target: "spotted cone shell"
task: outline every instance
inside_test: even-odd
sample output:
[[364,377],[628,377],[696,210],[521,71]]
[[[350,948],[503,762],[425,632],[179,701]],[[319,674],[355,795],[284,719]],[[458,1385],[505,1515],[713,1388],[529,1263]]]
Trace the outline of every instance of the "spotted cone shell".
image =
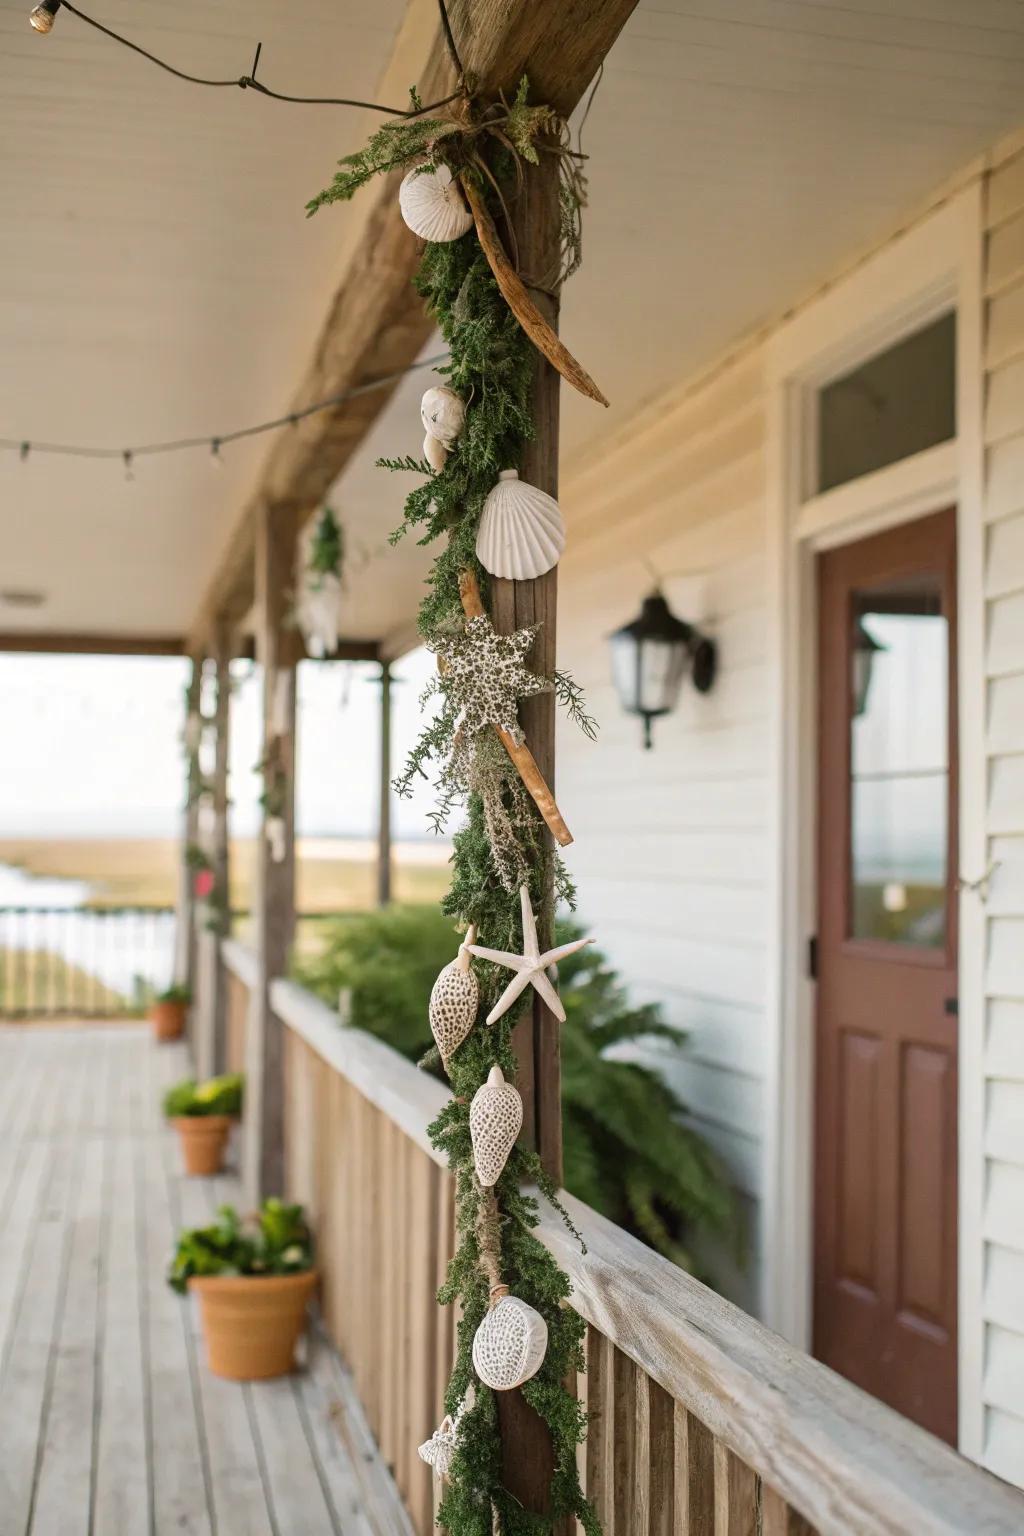
[[517,1297],[507,1295],[485,1315],[475,1334],[472,1349],[473,1364],[479,1379],[493,1390],[506,1391],[521,1385],[536,1373],[543,1361],[547,1349],[548,1331],[544,1318],[534,1309]]
[[470,1106],[470,1128],[476,1172],[480,1184],[485,1187],[493,1186],[501,1174],[522,1127],[523,1107],[521,1097],[514,1086],[506,1082],[500,1068],[496,1065],[491,1068],[487,1081],[475,1093]]
[[479,998],[478,984],[472,969],[463,969],[457,957],[439,973],[432,989],[429,1006],[429,1022],[439,1053],[446,1068],[451,1057],[472,1029],[477,1013]]
[[442,1477],[448,1477],[457,1445],[455,1425],[450,1416],[445,1416],[439,1428],[434,1430],[429,1440],[418,1446],[418,1454],[421,1460],[431,1467]]
[[448,167],[444,164],[428,169],[416,168],[404,177],[399,190],[400,210],[405,223],[415,234],[430,242],[443,243],[458,239],[473,226],[473,218]]

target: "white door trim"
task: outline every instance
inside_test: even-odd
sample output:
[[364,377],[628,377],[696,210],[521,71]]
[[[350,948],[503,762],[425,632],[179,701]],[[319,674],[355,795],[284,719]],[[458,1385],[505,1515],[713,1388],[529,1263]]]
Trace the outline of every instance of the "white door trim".
[[[814,985],[807,976],[807,943],[815,928],[816,672],[814,558],[817,551],[956,503],[958,510],[959,784],[960,869],[970,877],[982,871],[985,859],[984,784],[982,320],[982,188],[974,183],[869,259],[778,330],[766,343],[769,626],[774,660],[771,893],[763,1229],[762,1312],[767,1322],[800,1348],[810,1349],[812,1330],[813,1215],[812,1203]],[[955,306],[957,317],[957,439],[821,495],[806,494],[813,482],[814,402],[821,385]],[[980,904],[960,897],[960,1196],[959,1371],[961,1448],[970,1455],[981,1453],[981,1315],[983,1158],[981,1149],[984,931]]]

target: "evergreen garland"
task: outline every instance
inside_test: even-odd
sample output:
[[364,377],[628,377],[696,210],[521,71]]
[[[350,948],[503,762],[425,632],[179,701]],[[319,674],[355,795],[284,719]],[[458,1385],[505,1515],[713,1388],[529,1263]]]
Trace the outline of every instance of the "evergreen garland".
[[[449,1414],[462,1410],[453,1464],[437,1521],[453,1536],[492,1536],[495,1513],[505,1536],[538,1536],[566,1517],[577,1517],[588,1536],[600,1536],[600,1526],[580,1487],[575,1454],[586,1433],[586,1413],[564,1383],[584,1368],[584,1322],[569,1305],[570,1281],[535,1237],[536,1203],[521,1188],[534,1183],[557,1205],[557,1193],[535,1153],[515,1147],[491,1195],[476,1182],[469,1125],[469,1102],[496,1062],[511,1082],[517,1074],[511,1032],[528,999],[489,1028],[483,1021],[504,986],[499,967],[476,962],[481,999],[475,1027],[447,1064],[454,1095],[430,1128],[432,1144],[446,1154],[455,1179],[457,1247],[438,1301],[461,1304],[457,1358],[444,1403]],[[475,557],[475,541],[483,503],[502,469],[520,465],[523,444],[533,436],[530,393],[536,354],[502,297],[473,231],[454,242],[426,245],[415,282],[450,349],[450,360],[439,372],[468,405],[465,429],[438,475],[414,458],[380,460],[382,467],[426,476],[406,498],[403,523],[392,539],[414,532],[424,544],[446,537],[434,561],[419,616],[419,631],[428,647],[463,628],[459,571],[473,569],[486,599],[487,578]],[[555,1463],[547,1515],[530,1514],[504,1486],[496,1394],[477,1379],[471,1360],[472,1340],[489,1307],[490,1289],[482,1258],[481,1234],[500,1251],[500,1275],[512,1294],[540,1312],[548,1327],[547,1353],[538,1372],[519,1390],[551,1430]],[[479,184],[488,191],[503,178],[508,189],[520,169],[516,156],[533,161],[537,137],[559,126],[547,108],[529,108],[525,80],[513,104],[483,110],[470,126],[432,122],[390,126],[377,133],[363,152],[342,162],[334,183],[307,206],[311,213],[326,203],[347,199],[372,176],[430,155],[453,166],[489,162]],[[480,793],[469,794],[467,823],[453,837],[453,879],[441,908],[462,927],[475,923],[480,943],[502,950],[522,947],[519,894],[503,880]],[[542,822],[520,786],[515,770],[500,751],[485,771],[506,775],[500,789],[535,910],[542,909],[552,872],[557,896],[572,901],[573,887],[559,859],[553,859]],[[404,795],[433,759],[441,764],[436,825],[442,826],[460,790],[445,773],[456,723],[454,708],[446,701],[413,750],[396,787]],[[589,735],[594,731],[577,686],[563,673],[554,678],[558,698]],[[505,128],[504,136],[486,137],[488,113]]]

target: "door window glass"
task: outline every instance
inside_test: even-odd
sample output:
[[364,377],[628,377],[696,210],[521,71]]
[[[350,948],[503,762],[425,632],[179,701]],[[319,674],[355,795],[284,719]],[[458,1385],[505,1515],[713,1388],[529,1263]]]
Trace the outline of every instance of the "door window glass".
[[936,577],[922,577],[909,584],[882,586],[853,593],[850,651],[851,883],[850,929],[853,937],[935,948],[945,945],[949,775],[948,682],[948,630]]
[[955,316],[951,312],[824,387],[818,395],[818,492],[823,492],[953,438],[956,432],[955,387]]

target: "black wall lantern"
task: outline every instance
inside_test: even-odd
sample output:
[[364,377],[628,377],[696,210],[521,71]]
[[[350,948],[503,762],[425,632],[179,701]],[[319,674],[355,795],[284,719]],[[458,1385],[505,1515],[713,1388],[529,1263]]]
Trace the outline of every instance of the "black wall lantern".
[[623,709],[644,719],[644,748],[652,746],[651,720],[670,712],[676,706],[684,677],[689,669],[696,690],[704,694],[712,687],[716,668],[716,651],[714,642],[702,635],[691,625],[673,615],[660,591],[656,591],[645,599],[639,617],[610,635],[613,678]]

